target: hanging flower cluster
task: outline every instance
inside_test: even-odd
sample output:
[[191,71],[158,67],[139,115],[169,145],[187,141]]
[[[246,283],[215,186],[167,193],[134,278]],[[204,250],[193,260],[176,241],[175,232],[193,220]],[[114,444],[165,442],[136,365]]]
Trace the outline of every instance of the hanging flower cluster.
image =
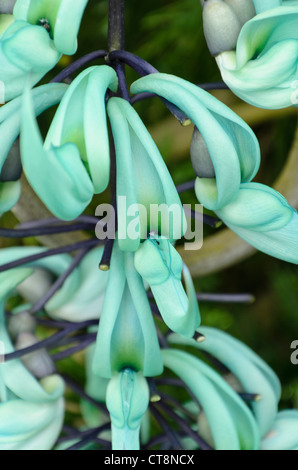
[[[125,51],[106,52],[106,65],[87,66],[69,85],[55,82],[30,89],[58,62],[62,54],[75,54],[77,47],[77,35],[87,0],[17,0],[14,10],[14,20],[0,37],[0,79],[4,83],[6,104],[0,109],[0,213],[10,210],[20,197],[20,171],[9,152],[20,133],[21,164],[29,184],[56,219],[45,224],[22,227],[32,236],[64,230],[94,229],[95,220],[82,214],[95,196],[114,183],[115,237],[103,249],[101,240],[90,239],[61,250],[36,247],[7,248],[0,251],[1,278],[0,287],[0,337],[5,349],[5,361],[0,364],[0,449],[52,449],[61,433],[64,417],[64,382],[46,352],[44,358],[52,364],[39,382],[36,373],[36,350],[53,345],[79,343],[69,349],[70,354],[86,347],[86,385],[81,404],[86,426],[74,435],[64,437],[56,448],[75,448],[81,444],[78,435],[93,435],[104,445],[111,438],[113,449],[135,450],[150,444],[150,410],[160,424],[164,423],[161,410],[172,417],[185,432],[181,443],[175,434],[166,437],[172,447],[225,450],[297,449],[298,416],[295,410],[277,413],[282,388],[274,372],[249,348],[229,335],[213,328],[201,327],[201,315],[192,278],[174,244],[186,234],[187,222],[177,189],[160,152],[132,103],[123,72],[123,64],[131,65],[142,77],[129,87],[136,99],[146,92],[159,96],[171,112],[182,121],[188,120],[194,127],[190,153],[196,178],[195,191],[198,200],[244,240],[270,255],[298,265],[298,214],[279,193],[267,186],[253,182],[260,165],[260,150],[257,138],[248,125],[226,106],[200,87],[174,76],[160,73],[141,59]],[[275,108],[290,106],[291,82],[298,78],[297,2],[209,0],[203,2],[204,27],[208,46],[217,59],[224,81],[240,97],[257,106]],[[10,331],[27,313],[37,314],[40,323],[63,328],[51,337],[15,350]],[[154,402],[162,397],[162,385],[169,385],[168,370],[177,377],[176,382],[189,391],[189,400],[170,408],[166,399],[155,406]],[[48,108],[59,104],[44,140],[35,118]],[[6,306],[16,291],[23,300],[5,317]],[[29,323],[18,330],[17,339],[26,333],[34,337],[36,324]],[[109,271],[98,271],[98,262],[110,251]],[[226,374],[221,374],[203,360],[204,354],[216,364],[220,363]],[[9,163],[14,170],[9,178],[5,177],[5,168]],[[161,219],[151,208],[164,207]],[[67,357],[68,351],[61,350],[54,358]],[[80,250],[76,258],[65,253]],[[123,199],[129,211],[122,210]],[[191,424],[186,420],[195,416]]]

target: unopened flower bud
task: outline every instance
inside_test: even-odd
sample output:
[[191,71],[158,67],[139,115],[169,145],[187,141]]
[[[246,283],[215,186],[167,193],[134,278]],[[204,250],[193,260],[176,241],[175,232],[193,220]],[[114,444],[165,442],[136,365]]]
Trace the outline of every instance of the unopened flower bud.
[[222,0],[209,0],[204,3],[203,10],[203,20],[204,32],[208,47],[212,55],[216,56],[222,52],[231,51],[236,49],[237,40],[242,27],[241,23],[233,9],[226,3]]
[[34,318],[30,313],[26,311],[23,311],[19,313],[15,313],[9,317],[8,324],[8,330],[12,338],[17,338],[20,334],[25,333],[31,333],[35,331],[36,326],[36,322]]
[[206,144],[201,133],[200,132],[197,127],[195,127],[191,143],[190,149],[190,153],[192,165],[195,172],[198,177],[203,178],[215,178],[215,172],[213,164]]
[[[44,349],[39,349],[38,351],[32,352],[23,356],[22,361],[27,368],[36,378],[41,379],[46,377],[55,373],[55,366],[48,352]],[[37,338],[31,333],[21,333],[18,337],[15,347],[17,351],[18,350],[24,349],[33,345],[38,342]]]
[[228,4],[233,10],[237,16],[242,25],[251,19],[256,15],[255,7],[253,1],[251,0],[224,0],[226,4]]
[[22,167],[19,148],[19,144],[17,139],[13,145],[3,166],[0,175],[0,182],[7,182],[16,181],[20,179],[22,171]]

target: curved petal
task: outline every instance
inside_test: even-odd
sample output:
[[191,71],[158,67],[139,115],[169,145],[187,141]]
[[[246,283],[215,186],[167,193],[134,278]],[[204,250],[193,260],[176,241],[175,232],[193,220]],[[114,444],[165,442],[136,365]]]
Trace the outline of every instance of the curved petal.
[[120,373],[115,374],[110,381],[107,389],[106,404],[111,416],[112,426],[112,450],[140,450],[140,425],[149,405],[149,388],[147,382],[141,374],[127,368]]
[[22,113],[21,152],[22,161],[25,173],[29,182],[38,195],[55,216],[63,220],[72,220],[81,214],[91,200],[93,195],[93,186],[81,160],[79,151],[75,145],[70,143],[66,144],[62,147],[58,148],[52,147],[49,151],[44,150],[41,136],[35,119],[30,95],[27,89],[24,98],[23,113]]
[[[260,151],[257,139],[252,131],[234,112],[208,93],[196,86],[182,79],[169,75],[156,73],[142,78],[133,83],[131,89],[132,93],[152,92],[172,102],[188,116],[199,130],[205,141],[216,173],[216,193],[205,193],[204,187],[200,191],[200,201],[207,208],[212,210],[221,208],[233,199],[239,190],[240,181],[245,182],[250,181],[255,175],[259,167],[260,159]],[[201,179],[202,185],[208,184],[208,180]],[[214,135],[218,136],[215,140]]]
[[144,280],[150,287],[160,312],[165,322],[170,329],[186,337],[193,337],[196,329],[200,323],[200,315],[192,281],[189,271],[184,266],[184,272],[186,279],[187,295],[181,282],[181,275],[183,268],[183,263],[179,254],[166,238],[159,237],[155,239],[150,238],[142,244],[135,254],[134,259],[134,264],[137,270]]
[[55,45],[56,49],[63,54],[72,55],[77,51],[77,36],[79,31],[80,25],[85,8],[89,0],[76,0],[74,3],[73,0],[51,0],[50,4],[47,0],[17,0],[14,10],[14,16],[16,20],[23,20],[35,25],[42,19],[47,20],[49,29]]
[[[0,108],[0,170],[1,170],[11,147],[20,132],[21,122],[21,115],[22,97],[18,97],[8,103]],[[32,91],[32,98],[35,117],[37,116],[50,107],[60,102],[68,87],[66,84],[56,84],[52,83],[35,88]]]
[[261,442],[260,450],[297,450],[298,446],[298,410],[287,410],[279,413],[272,429],[265,438]]
[[50,70],[54,67],[59,60],[60,55],[53,47],[50,37],[43,27],[31,25],[23,21],[17,21],[10,25],[0,39],[0,78],[5,86],[5,102],[22,94],[27,78],[32,86],[36,83]]
[[[186,219],[178,193],[167,168],[154,142],[140,118],[131,105],[121,98],[110,98],[107,107],[115,143],[117,164],[117,196],[120,208],[124,197],[127,210],[118,211],[119,246],[126,251],[137,251],[141,238],[146,239],[149,230],[167,237],[172,241],[182,237],[187,227]],[[135,236],[135,232],[130,233],[130,226],[133,222],[140,225],[136,231],[139,236]],[[134,214],[130,216],[129,211],[136,207]],[[162,224],[158,215],[162,209]]]
[[226,225],[238,235],[250,244],[259,250],[272,256],[298,265],[298,214],[279,193],[268,187],[257,183],[249,183],[241,186],[238,197],[230,204],[221,210],[215,212]]
[[184,381],[198,399],[206,415],[217,450],[255,450],[258,448],[260,439],[256,423],[249,409],[227,383],[215,372],[198,359],[183,351],[166,349],[162,351],[162,354],[165,366],[169,368]]
[[[98,331],[96,346],[93,364],[93,373],[104,378],[111,378],[114,372],[120,371],[126,367],[142,371],[144,376],[150,376],[159,375],[162,371],[162,364],[156,331],[146,293],[141,278],[136,272],[133,265],[133,255],[129,253],[125,254],[115,245],[113,249],[109,279]],[[117,296],[114,295],[117,290]]]
[[3,214],[8,211],[16,204],[20,197],[21,193],[21,187],[20,183],[17,181],[15,182],[10,182],[0,183],[0,214]]
[[78,275],[78,281],[73,285],[78,285],[74,292],[71,283],[64,283],[60,290],[54,295],[46,305],[45,309],[51,317],[66,320],[73,322],[79,322],[99,318],[102,309],[106,287],[108,280],[108,276],[102,271],[98,269],[98,260],[102,258],[103,247],[93,249],[85,256],[76,270],[72,272],[71,278]]
[[228,334],[216,329],[208,327],[200,327],[200,333],[207,337],[204,342],[198,343],[191,341],[186,341],[176,335],[171,335],[168,341],[172,344],[183,344],[188,346],[192,346],[200,350],[205,351],[213,356],[225,365],[237,378],[247,393],[258,394],[262,397],[260,401],[251,403],[252,408],[260,429],[261,436],[264,436],[270,429],[276,416],[281,395],[281,386],[277,377],[267,364],[248,347]]
[[295,89],[293,87],[298,79],[298,34],[297,30],[298,12],[298,2],[285,2],[281,7],[270,9],[259,14],[244,25],[239,36],[237,45],[236,52],[225,52],[219,55],[217,60],[223,79],[237,96],[256,106],[271,109],[277,109],[297,104]]
[[74,143],[80,151],[81,158],[90,174],[93,184],[95,193],[100,193],[105,190],[109,182],[110,168],[110,153],[105,104],[105,96],[108,89],[109,88],[116,92],[118,85],[117,75],[111,66],[98,66],[90,67],[83,72],[74,80],[65,94],[60,104],[52,122],[45,141],[45,148],[48,149],[52,146],[58,147],[67,143]]

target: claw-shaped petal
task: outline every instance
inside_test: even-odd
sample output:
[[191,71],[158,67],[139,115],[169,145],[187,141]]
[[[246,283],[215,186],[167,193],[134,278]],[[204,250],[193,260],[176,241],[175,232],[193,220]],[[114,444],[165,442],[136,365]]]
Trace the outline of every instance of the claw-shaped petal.
[[[186,337],[193,337],[196,329],[200,323],[200,314],[194,288],[190,274],[186,266],[183,269],[183,263],[181,257],[168,240],[162,237],[151,237],[142,244],[135,254],[134,261],[135,267],[144,280],[150,287],[160,312],[165,322],[170,329]],[[181,280],[181,274],[183,270],[186,283],[186,293],[183,287]]]
[[210,182],[210,178],[199,178],[197,185],[200,202],[207,208],[213,210],[221,208],[233,199],[239,190],[240,182],[251,181],[258,170],[260,161],[260,148],[256,137],[252,131],[238,116],[222,103],[208,93],[193,84],[171,75],[157,73],[142,78],[133,83],[131,89],[132,93],[152,92],[170,101],[183,111],[192,121],[199,130],[207,146],[214,169],[216,186],[209,190]]

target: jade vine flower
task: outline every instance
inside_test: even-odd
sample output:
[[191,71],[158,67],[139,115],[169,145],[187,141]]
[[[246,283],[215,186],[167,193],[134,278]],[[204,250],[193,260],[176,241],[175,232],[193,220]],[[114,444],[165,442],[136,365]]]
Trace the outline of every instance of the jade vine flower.
[[286,410],[278,413],[276,419],[272,428],[269,432],[264,438],[261,443],[260,450],[298,450],[298,410]]
[[164,349],[162,354],[164,365],[182,379],[199,401],[204,411],[210,427],[214,441],[216,450],[254,450],[258,449],[260,438],[257,424],[251,412],[248,407],[239,396],[227,383],[221,376],[199,359],[188,353],[183,351],[171,349]]
[[[8,103],[0,108],[0,214],[7,212],[16,204],[20,196],[21,190],[20,184],[18,180],[20,176],[20,167],[19,163],[15,161],[15,157],[11,148],[13,144],[20,132],[22,98],[18,97]],[[32,93],[34,112],[35,115],[39,115],[46,109],[58,103],[61,99],[67,89],[67,85],[61,84],[49,84],[34,89]],[[9,171],[5,171],[8,163]]]
[[[139,116],[130,104],[122,98],[111,98],[108,102],[107,109],[111,124],[115,144],[117,167],[117,181],[118,227],[119,245],[122,250],[129,251],[136,251],[140,244],[141,239],[146,240],[148,232],[160,233],[173,241],[181,238],[186,231],[187,223],[180,199],[170,174],[154,142]],[[127,211],[121,209],[122,198],[125,198]],[[163,205],[162,222],[158,215],[158,209]]]
[[257,183],[248,183],[240,186],[239,193],[231,203],[216,212],[226,225],[242,238],[257,249],[277,258],[296,264],[298,264],[298,252],[297,248],[298,232],[298,215],[296,210],[292,208],[281,194],[267,186]]
[[145,377],[159,375],[163,369],[158,341],[152,314],[147,296],[141,276],[137,272],[134,266],[134,253],[127,253],[120,250],[117,241],[115,241],[111,262],[109,277],[99,325],[95,353],[93,363],[93,373],[104,378],[111,378],[113,374],[127,368],[142,372]]
[[60,58],[60,54],[57,50],[53,48],[49,35],[45,29],[36,25],[31,25],[23,21],[15,21],[7,28],[0,38],[0,80],[4,88],[2,100],[6,102],[22,94],[26,81],[29,80],[31,85],[36,84],[48,71],[54,67]]
[[242,392],[252,393],[256,393],[261,396],[261,400],[251,403],[253,413],[259,428],[260,437],[264,437],[271,428],[274,422],[278,409],[278,405],[281,395],[281,385],[276,375],[268,365],[255,353],[243,343],[226,333],[214,328],[208,327],[200,327],[200,333],[204,335],[206,339],[204,342],[198,343],[183,339],[177,335],[170,335],[169,340],[170,344],[182,344],[192,346],[201,351],[205,351],[223,363],[238,380],[242,388]]
[[208,93],[193,84],[172,75],[156,73],[142,78],[133,83],[131,87],[132,93],[151,92],[163,97],[174,104],[188,116],[198,129],[207,145],[214,170],[216,185],[216,194],[210,181],[215,181],[203,177],[198,179],[197,186],[200,202],[207,208],[211,210],[222,208],[235,197],[239,190],[240,183],[251,181],[257,173],[260,162],[260,148],[256,137],[248,125],[226,106]]
[[[298,65],[298,2],[271,0],[265,1],[254,1],[258,14],[244,24],[239,33],[231,23],[231,32],[228,28],[231,43],[235,42],[233,34],[238,37],[236,47],[229,47],[228,41],[224,42],[218,38],[218,31],[214,26],[214,20],[205,20],[205,27],[206,35],[211,46],[211,52],[216,56],[216,60],[224,81],[235,94],[245,101],[255,106],[270,109],[276,109],[288,107],[298,104],[297,95]],[[219,22],[216,11],[208,11],[209,13]],[[212,2],[224,3],[218,0],[209,0],[204,9]]]
[[[145,282],[149,285],[152,292],[158,308],[165,322],[170,329],[186,337],[193,337],[196,329],[199,326],[201,319],[195,291],[190,273],[176,250],[166,238],[162,237],[151,237],[141,244],[134,257],[134,264],[136,269],[142,277]],[[186,286],[186,294],[181,281],[181,276],[182,270]]]
[[229,335],[214,328],[206,327],[200,327],[200,333],[207,337],[204,342],[198,343],[184,339],[176,334],[169,335],[168,339],[171,346],[176,345],[193,346],[198,350],[207,352],[226,366],[237,380],[239,384],[238,392],[256,393],[260,395],[260,400],[251,404],[251,409],[241,400],[233,388],[216,372],[198,358],[183,351],[170,349],[162,351],[164,365],[169,368],[182,379],[197,397],[208,422],[216,450],[222,449],[229,450],[256,450],[260,448],[261,439],[270,431],[276,418],[281,392],[280,382],[270,367],[256,354],[244,344]]
[[[278,258],[297,264],[298,260],[297,249],[298,214],[278,192],[266,186],[251,182],[258,170],[260,161],[260,151],[258,141],[250,128],[230,110],[226,111],[226,107],[207,93],[193,85],[178,78],[162,74],[154,74],[140,79],[132,85],[132,91],[138,93],[146,91],[155,93],[172,102],[190,117],[196,127],[191,147],[192,159],[197,176],[195,191],[198,199],[208,210],[214,210],[224,223],[250,244],[262,251]],[[215,128],[217,139],[213,139]]]
[[61,53],[68,55],[74,55],[77,49],[77,37],[79,30],[82,17],[87,4],[89,0],[77,0],[74,2],[71,0],[51,0],[51,3],[47,0],[17,0],[13,13],[16,20],[22,20],[34,25],[38,24],[42,26],[47,30],[55,48]]
[[[39,383],[25,367],[19,359],[15,359],[0,364],[0,450],[51,450],[61,431],[64,419],[64,384],[60,376],[48,376]],[[6,299],[19,283],[32,273],[32,269],[24,268],[0,274],[1,281],[0,294],[0,340],[4,347],[5,354],[13,352],[13,346],[6,329],[5,318],[5,307]]]
[[[108,273],[98,270],[98,260],[102,257],[103,247],[96,247],[89,252],[83,259],[77,268],[74,269],[63,285],[46,304],[44,308],[45,312],[52,318],[72,322],[79,322],[99,318],[102,307],[108,277]],[[70,255],[63,254],[47,258],[43,258],[27,265],[33,270],[38,272],[38,276],[29,276],[24,282],[17,286],[17,290],[28,302],[33,303],[37,302],[49,289],[53,281],[53,276],[58,277],[64,273],[72,263],[73,259]],[[43,253],[46,249],[39,247],[14,247],[0,250],[0,263],[3,264],[19,259],[19,258]],[[39,283],[42,272],[50,276],[46,282]],[[17,268],[13,271],[18,272],[19,268]]]
[[[22,97],[18,97],[8,103],[0,108],[0,171],[1,171],[13,144],[20,132],[21,122]],[[37,116],[50,107],[60,102],[68,87],[66,84],[48,84],[35,88],[32,92],[32,98],[34,113]]]
[[140,446],[140,440],[139,436],[141,423],[149,405],[149,389],[147,381],[139,372],[126,368],[120,372],[115,374],[108,384],[107,391],[106,404],[111,417],[112,427],[112,446],[113,450],[139,450]]
[[[40,198],[57,217],[64,220],[72,220],[82,213],[92,199],[94,193],[102,192],[107,186],[109,179],[109,145],[105,109],[105,96],[108,86],[115,91],[117,87],[117,76],[113,69],[107,66],[97,66],[89,68],[79,75],[69,87],[62,100],[48,132],[44,145],[35,119],[29,92],[25,94],[23,113],[21,139],[21,155],[25,173],[29,182]],[[55,180],[55,184],[48,183]]]
[[45,0],[17,0],[14,9],[14,22],[10,23],[0,37],[0,81],[4,89],[4,103],[22,94],[25,83],[29,80],[31,85],[35,85],[50,70],[56,65],[62,54],[73,55],[77,49],[77,36],[83,13],[88,0],[78,0],[74,2],[67,0],[53,0],[49,3]]

